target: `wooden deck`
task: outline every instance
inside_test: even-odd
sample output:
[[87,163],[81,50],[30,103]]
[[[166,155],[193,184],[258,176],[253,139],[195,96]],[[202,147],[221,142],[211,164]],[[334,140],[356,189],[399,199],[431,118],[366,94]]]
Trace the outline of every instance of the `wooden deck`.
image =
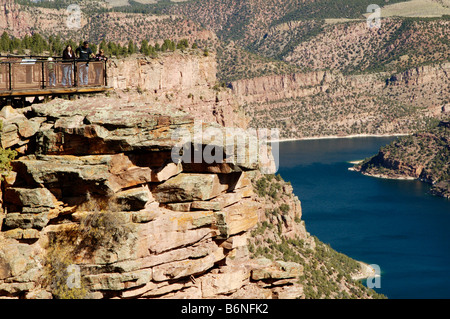
[[98,93],[108,91],[113,89],[111,87],[101,86],[88,86],[84,87],[64,87],[56,88],[34,89],[29,89],[5,91],[0,91],[0,98],[10,98],[27,97],[38,96],[61,95],[81,94]]
[[[37,102],[41,96],[46,100],[49,98],[67,95],[71,98],[76,95],[98,93],[112,90],[107,84],[107,66],[106,61],[91,60],[87,61],[81,61],[77,60],[65,61],[58,57],[18,56],[10,56],[3,58],[0,62],[0,106],[5,105],[14,105],[19,106],[28,104],[27,97],[34,97]],[[83,82],[83,78],[89,85],[78,85]],[[62,84],[75,84],[66,87]]]

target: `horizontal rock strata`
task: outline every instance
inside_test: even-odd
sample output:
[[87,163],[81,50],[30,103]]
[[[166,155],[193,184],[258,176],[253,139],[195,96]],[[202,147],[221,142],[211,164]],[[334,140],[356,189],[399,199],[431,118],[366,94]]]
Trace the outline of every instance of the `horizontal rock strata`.
[[[268,164],[249,160],[251,155],[270,157],[265,148],[252,150],[243,161],[236,161],[236,155],[226,153],[233,148],[213,142],[225,155],[223,163],[173,161],[171,152],[179,141],[173,138],[175,129],[183,128],[186,135],[195,131],[195,121],[184,113],[171,110],[156,110],[147,105],[126,105],[115,108],[107,105],[85,106],[72,101],[55,100],[51,103],[33,106],[20,112],[6,107],[1,114],[3,122],[2,146],[15,149],[20,155],[12,163],[13,170],[2,183],[2,213],[0,217],[0,297],[17,298],[61,298],[68,290],[54,281],[67,279],[68,269],[61,269],[55,273],[56,265],[74,265],[80,275],[79,293],[88,298],[223,298],[227,297],[284,298],[298,297],[302,292],[296,281],[303,268],[298,264],[248,259],[247,236],[258,221],[261,203],[256,201],[250,179],[252,174]],[[204,123],[202,129],[225,129],[216,125]]]

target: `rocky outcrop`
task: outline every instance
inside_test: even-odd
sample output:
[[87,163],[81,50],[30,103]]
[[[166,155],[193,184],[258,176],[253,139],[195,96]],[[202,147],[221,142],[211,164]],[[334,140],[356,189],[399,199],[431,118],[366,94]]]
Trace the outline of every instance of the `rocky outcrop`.
[[425,132],[419,132],[407,137],[403,137],[382,148],[376,155],[363,161],[362,163],[356,165],[353,169],[367,175],[385,178],[398,179],[417,179],[428,183],[432,185],[430,192],[435,195],[450,198],[449,164],[450,150],[450,136],[448,132],[448,121],[442,121],[437,125],[429,129]]
[[122,59],[111,59],[108,63],[108,85],[114,88],[116,92],[122,92],[126,99],[138,99],[142,101],[150,101],[161,102],[183,110],[198,119],[210,122],[215,122],[223,126],[247,128],[247,121],[239,106],[239,102],[236,95],[229,89],[218,87],[216,78],[217,66],[215,55],[211,53],[205,57],[202,50],[193,50],[185,53],[180,51],[162,54],[156,58],[134,56]]
[[430,117],[440,119],[446,116],[449,93],[441,89],[449,86],[448,63],[434,64],[411,69],[397,74],[368,74],[346,75],[338,72],[320,71],[287,75],[276,75],[236,81],[232,83],[233,91],[239,96],[239,100],[252,120],[249,125],[255,127],[278,127],[282,138],[329,137],[367,135],[385,135],[410,134],[420,129],[425,129]]
[[442,81],[446,83],[450,80],[450,63],[444,63],[436,65],[427,65],[414,68],[405,71],[391,76],[387,81],[387,85],[422,85],[428,83],[432,83]]
[[[2,112],[3,121],[2,146],[16,149],[21,154],[12,163],[13,171],[2,183],[3,211],[0,220],[0,296],[11,298],[63,298],[70,294],[88,298],[224,298],[228,297],[265,298],[290,298],[302,296],[302,290],[297,280],[304,267],[297,263],[249,258],[247,243],[249,232],[258,222],[262,203],[256,200],[250,177],[263,166],[258,159],[256,163],[250,162],[251,152],[245,160],[236,161],[236,156],[225,156],[225,163],[187,163],[173,160],[171,152],[179,141],[174,132],[181,129],[188,135],[195,131],[194,119],[183,112],[168,108],[160,109],[144,104],[123,105],[105,104],[94,107],[84,100],[66,101],[58,99],[46,104],[39,104],[18,111],[7,107]],[[71,275],[68,266],[79,270],[79,286],[66,288]],[[225,130],[222,126],[204,123],[201,127],[204,133],[209,128]],[[220,150],[226,153],[231,149],[222,144]],[[257,156],[268,156],[262,149]]]
[[330,82],[335,81],[338,77],[337,75],[327,71],[316,71],[316,72],[266,76],[248,79],[237,80],[231,83],[232,91],[238,96],[241,103],[257,103],[302,97],[323,92],[329,87]]
[[0,30],[6,30],[14,32],[16,36],[20,29],[25,31],[30,28],[26,19],[23,15],[20,14],[19,5],[16,4],[14,0],[0,0]]

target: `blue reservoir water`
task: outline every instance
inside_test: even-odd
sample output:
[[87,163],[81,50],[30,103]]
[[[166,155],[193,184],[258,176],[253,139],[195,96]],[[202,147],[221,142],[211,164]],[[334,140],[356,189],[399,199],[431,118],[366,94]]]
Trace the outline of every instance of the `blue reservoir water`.
[[335,249],[357,260],[379,265],[381,272],[381,287],[374,289],[392,299],[401,298],[450,298],[450,200],[428,195],[429,185],[418,181],[388,180],[370,177],[348,170],[353,165],[347,162],[361,159],[376,154],[380,146],[387,144],[395,138],[355,138],[353,139],[331,139],[287,142],[279,143],[279,172],[286,181],[291,181],[295,193],[302,202],[303,216],[307,231]]

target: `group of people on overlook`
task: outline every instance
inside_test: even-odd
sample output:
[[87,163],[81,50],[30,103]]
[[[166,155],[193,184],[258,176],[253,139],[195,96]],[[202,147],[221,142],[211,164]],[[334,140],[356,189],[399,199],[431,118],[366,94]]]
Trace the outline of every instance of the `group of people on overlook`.
[[[71,45],[67,45],[62,54],[63,63],[62,64],[62,77],[61,86],[72,86],[72,81],[74,69],[74,62],[76,61],[80,62],[77,67],[78,76],[79,80],[78,85],[82,86],[84,85],[88,85],[89,63],[90,59],[95,59],[95,61],[106,61],[107,59],[102,49],[95,55],[90,47],[88,41],[84,41],[74,52]],[[56,86],[55,62],[53,62],[53,58],[49,57],[48,60],[48,64],[49,86]],[[103,65],[101,64],[94,65],[96,78],[94,83],[99,84],[103,73]]]

